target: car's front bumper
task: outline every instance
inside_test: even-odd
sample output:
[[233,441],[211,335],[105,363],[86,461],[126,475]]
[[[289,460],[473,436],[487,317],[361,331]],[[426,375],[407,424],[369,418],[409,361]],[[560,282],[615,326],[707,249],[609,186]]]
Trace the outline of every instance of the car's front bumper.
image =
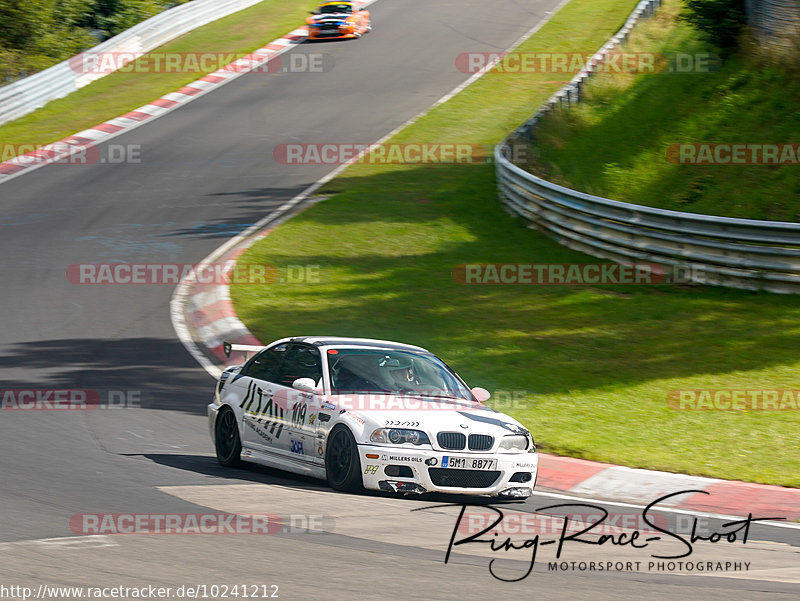
[[[534,453],[483,453],[422,450],[372,445],[359,445],[363,486],[368,489],[414,493],[432,492],[473,495],[504,495],[525,498],[533,492],[538,472],[538,455]],[[496,468],[491,470],[471,469],[472,460],[497,459]],[[451,462],[453,458],[466,458],[467,467],[456,469],[442,467],[445,456]],[[397,466],[410,469],[410,475],[397,475]]]
[[215,402],[211,402],[207,407],[209,434],[211,438],[212,442],[216,442],[215,437],[215,433],[216,419],[219,412],[220,406]]
[[309,27],[308,34],[308,40],[337,39],[346,39],[359,37],[356,28],[351,29],[350,31],[320,30],[313,27]]

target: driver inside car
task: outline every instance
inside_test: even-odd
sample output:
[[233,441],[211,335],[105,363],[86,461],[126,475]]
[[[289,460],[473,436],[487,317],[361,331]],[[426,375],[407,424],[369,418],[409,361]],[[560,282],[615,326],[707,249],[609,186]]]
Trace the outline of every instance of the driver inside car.
[[383,371],[390,384],[391,390],[410,391],[416,389],[420,383],[417,378],[415,373],[412,359],[404,356],[397,357],[393,357],[386,355],[378,361],[378,365]]

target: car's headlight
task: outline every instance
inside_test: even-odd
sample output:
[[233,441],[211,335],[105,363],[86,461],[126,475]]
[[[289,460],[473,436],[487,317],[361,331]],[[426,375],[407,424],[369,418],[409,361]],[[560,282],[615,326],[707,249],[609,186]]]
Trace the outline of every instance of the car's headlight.
[[499,450],[514,450],[525,451],[528,447],[528,437],[524,435],[510,435],[508,436],[504,436],[499,445]]
[[370,438],[371,442],[387,444],[399,444],[410,443],[416,445],[421,445],[425,444],[430,445],[430,441],[426,433],[418,430],[387,428],[382,428],[374,431]]

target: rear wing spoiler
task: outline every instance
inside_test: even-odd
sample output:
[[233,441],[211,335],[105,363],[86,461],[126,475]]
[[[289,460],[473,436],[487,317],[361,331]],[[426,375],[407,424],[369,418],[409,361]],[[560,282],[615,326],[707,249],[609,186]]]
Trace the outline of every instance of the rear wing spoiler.
[[232,351],[237,351],[245,353],[245,361],[248,358],[250,353],[258,352],[266,348],[265,346],[253,345],[235,344],[225,341],[223,344],[223,351],[226,357],[230,357]]

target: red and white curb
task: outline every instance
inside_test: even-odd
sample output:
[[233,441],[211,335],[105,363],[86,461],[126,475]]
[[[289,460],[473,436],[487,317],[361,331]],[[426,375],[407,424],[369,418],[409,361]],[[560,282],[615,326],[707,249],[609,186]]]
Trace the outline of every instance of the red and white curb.
[[[236,315],[230,295],[229,285],[195,283],[185,300],[184,311],[185,321],[199,344],[209,353],[217,365],[235,365],[242,362],[243,356],[238,353],[232,353],[230,358],[226,357],[223,350],[223,342],[230,342],[238,344],[258,345],[262,344],[247,328]],[[238,258],[246,248],[238,247],[223,255],[218,261],[232,268]]]
[[540,454],[540,467],[537,488],[551,489],[571,494],[646,505],[665,495],[681,491],[700,491],[675,496],[658,505],[686,510],[736,516],[752,513],[756,517],[782,517],[788,520],[800,520],[800,489],[717,479],[626,467],[571,458]]
[[297,44],[302,43],[307,37],[307,28],[303,26],[235,61],[177,90],[119,117],[110,120],[28,153],[20,155],[0,164],[0,184],[4,182],[49,164],[67,162],[74,155],[85,155],[91,148],[153,120],[240,77],[264,65]]

